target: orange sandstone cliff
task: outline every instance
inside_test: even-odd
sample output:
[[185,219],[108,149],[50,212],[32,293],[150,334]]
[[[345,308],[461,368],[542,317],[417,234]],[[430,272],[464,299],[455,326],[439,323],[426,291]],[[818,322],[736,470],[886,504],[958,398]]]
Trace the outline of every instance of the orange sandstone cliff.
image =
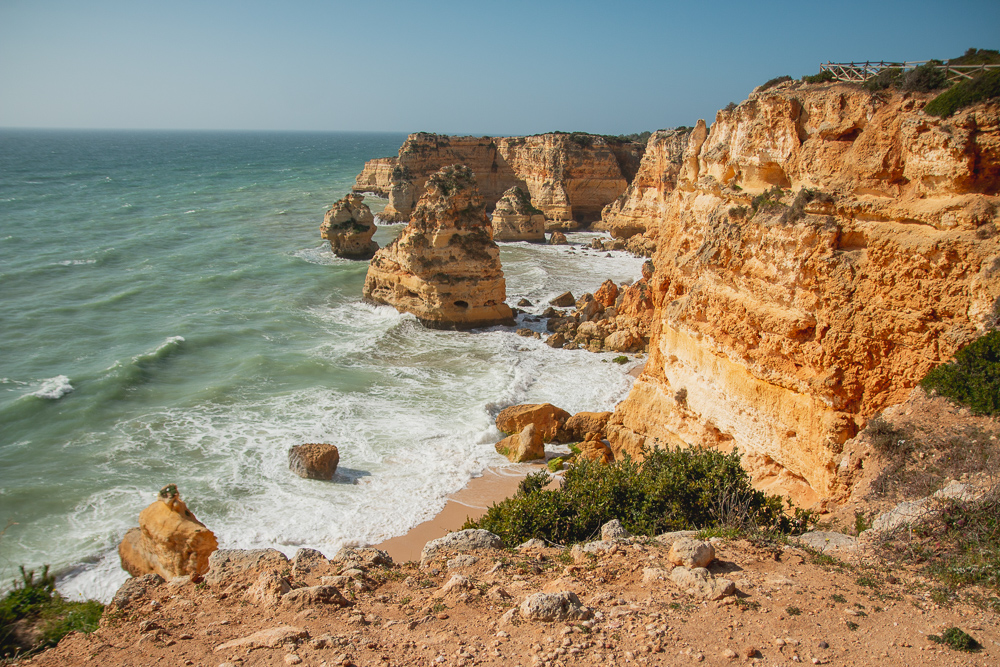
[[880,410],[903,399],[926,372],[996,324],[1000,307],[1000,103],[980,104],[945,120],[920,113],[929,96],[872,94],[852,86],[790,83],[752,96],[734,109],[719,112],[710,132],[702,121],[690,132],[653,134],[635,180],[623,198],[605,209],[602,225],[620,237],[641,233],[656,242],[651,288],[654,308],[648,364],[607,428],[614,452],[638,453],[644,445],[700,445],[739,450],[758,483],[792,491],[799,501],[844,495],[861,463],[849,440]]
[[353,188],[355,192],[371,192],[388,198],[389,202],[381,217],[390,221],[408,221],[432,174],[446,166],[462,163],[472,170],[488,211],[492,209],[508,189],[517,186],[529,193],[532,206],[544,212],[548,229],[572,229],[600,218],[602,208],[619,197],[625,190],[635,172],[635,163],[644,150],[641,145],[619,142],[595,135],[555,133],[524,137],[456,137],[424,133],[410,134],[395,158],[381,158],[367,162]]

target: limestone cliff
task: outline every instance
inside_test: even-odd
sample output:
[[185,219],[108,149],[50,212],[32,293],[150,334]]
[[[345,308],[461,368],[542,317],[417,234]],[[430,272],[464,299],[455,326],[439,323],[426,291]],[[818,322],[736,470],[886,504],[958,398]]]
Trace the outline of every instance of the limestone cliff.
[[437,328],[466,328],[513,323],[512,311],[505,303],[505,283],[499,259],[499,249],[493,241],[483,202],[471,170],[464,166],[450,166],[432,175],[426,182],[425,190],[407,226],[395,241],[376,253],[370,264],[364,287],[364,297],[369,300],[390,305],[400,311],[413,313],[426,325]]
[[626,198],[605,212],[622,233],[642,230],[657,241],[651,289],[654,304],[649,363],[607,428],[614,451],[636,453],[644,445],[698,444],[738,450],[760,483],[778,479],[804,496],[838,496],[846,491],[842,465],[860,464],[843,446],[875,412],[903,399],[928,369],[944,361],[996,321],[1000,307],[1000,197],[1000,104],[982,104],[943,120],[919,113],[927,96],[875,95],[847,85],[790,84],[754,95],[734,109],[719,112],[709,133],[702,121],[689,135],[679,162],[673,136],[653,135],[637,179]]
[[357,192],[374,192],[389,198],[389,204],[380,216],[389,221],[407,221],[423,192],[429,176],[447,165],[464,164],[472,170],[488,211],[492,209],[509,188],[519,186],[530,195],[532,206],[543,211],[551,229],[572,229],[600,218],[600,210],[624,192],[636,161],[644,149],[641,145],[624,142],[613,142],[597,135],[555,133],[525,137],[455,137],[423,133],[409,135],[396,158],[382,158],[368,162],[352,188]]
[[603,210],[600,223],[595,228],[608,231],[616,238],[627,238],[646,231],[646,222],[655,218],[656,213],[663,207],[665,198],[674,190],[691,133],[691,128],[680,128],[673,130],[662,130],[652,133],[635,177],[622,195]]

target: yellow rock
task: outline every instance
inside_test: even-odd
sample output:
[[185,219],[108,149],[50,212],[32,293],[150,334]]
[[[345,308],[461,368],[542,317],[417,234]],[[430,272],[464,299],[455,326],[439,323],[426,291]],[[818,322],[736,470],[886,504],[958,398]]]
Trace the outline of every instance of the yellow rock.
[[179,496],[176,486],[171,484],[161,489],[158,500],[142,511],[139,517],[139,528],[133,528],[126,535],[119,547],[119,553],[123,568],[133,576],[155,573],[168,580],[175,577],[190,576],[197,580],[209,570],[209,556],[219,547],[215,535],[196,519]]

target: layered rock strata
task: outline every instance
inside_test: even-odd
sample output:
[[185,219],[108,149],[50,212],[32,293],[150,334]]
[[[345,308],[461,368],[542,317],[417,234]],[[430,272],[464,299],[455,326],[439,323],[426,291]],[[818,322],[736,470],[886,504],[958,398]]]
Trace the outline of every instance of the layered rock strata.
[[181,499],[176,486],[172,484],[166,486],[159,492],[158,499],[139,514],[139,527],[128,531],[119,546],[119,553],[122,567],[135,578],[154,573],[165,580],[186,576],[197,579],[209,571],[209,558],[219,545],[214,534],[197,519]]
[[339,200],[327,211],[320,229],[322,238],[330,241],[332,251],[339,257],[351,259],[370,259],[378,249],[378,244],[371,239],[376,231],[373,215],[368,206],[363,203],[363,195],[350,194]]
[[353,189],[358,192],[373,192],[389,198],[389,202],[381,217],[390,221],[408,221],[425,188],[427,179],[442,167],[462,163],[472,170],[488,209],[492,210],[507,190],[517,185],[529,194],[532,206],[541,210],[548,222],[548,229],[573,229],[599,219],[602,208],[624,192],[636,161],[644,149],[643,145],[624,142],[609,143],[606,138],[594,135],[555,133],[525,137],[454,137],[423,133],[411,134],[401,147],[396,158],[381,158],[367,162]]
[[[755,95],[732,110],[720,111],[709,133],[702,121],[689,135],[675,184],[633,188],[614,213],[620,229],[641,227],[657,240],[654,275],[648,280],[653,308],[649,363],[607,427],[612,449],[638,454],[643,446],[701,445],[739,451],[754,477],[783,477],[822,496],[842,496],[847,490],[836,474],[846,456],[844,445],[877,411],[904,398],[923,374],[995,324],[1000,313],[1000,197],[1000,103],[981,104],[943,120],[919,112],[928,96],[874,95],[846,85],[787,84]],[[645,152],[644,169],[671,171],[677,162],[653,168],[660,152],[654,148]],[[621,222],[626,212],[642,224]]]
[[505,282],[499,258],[499,249],[492,239],[483,201],[471,170],[463,165],[443,168],[427,180],[426,189],[408,225],[394,242],[377,252],[371,261],[363,290],[365,300],[391,305],[401,312],[410,312],[429,327],[463,329],[500,324],[513,324],[512,310],[505,304]]
[[522,241],[545,242],[545,217],[542,211],[533,206],[529,195],[519,187],[515,186],[506,191],[496,205],[491,220],[494,241]]

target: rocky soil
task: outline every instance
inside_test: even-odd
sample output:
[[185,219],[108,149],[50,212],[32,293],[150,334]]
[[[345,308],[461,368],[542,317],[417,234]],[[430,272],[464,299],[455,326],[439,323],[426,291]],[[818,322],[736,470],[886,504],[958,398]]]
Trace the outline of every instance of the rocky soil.
[[[715,555],[709,572],[734,582],[735,593],[712,602],[686,592],[671,579],[670,547],[677,535],[661,539],[637,538],[602,541],[572,552],[554,547],[528,545],[517,549],[438,550],[421,563],[388,564],[376,549],[346,550],[330,561],[306,549],[289,563],[281,557],[232,558],[222,574],[196,585],[185,579],[156,583],[154,575],[132,580],[120,592],[97,633],[69,636],[57,647],[19,664],[44,665],[388,665],[753,664],[901,665],[996,664],[1000,657],[999,614],[961,603],[945,609],[932,601],[919,575],[900,568],[881,570],[879,553],[864,548],[832,557],[797,545],[712,538]],[[978,653],[960,653],[927,639],[951,626],[961,627],[983,646]],[[572,593],[548,599],[537,594]]]

